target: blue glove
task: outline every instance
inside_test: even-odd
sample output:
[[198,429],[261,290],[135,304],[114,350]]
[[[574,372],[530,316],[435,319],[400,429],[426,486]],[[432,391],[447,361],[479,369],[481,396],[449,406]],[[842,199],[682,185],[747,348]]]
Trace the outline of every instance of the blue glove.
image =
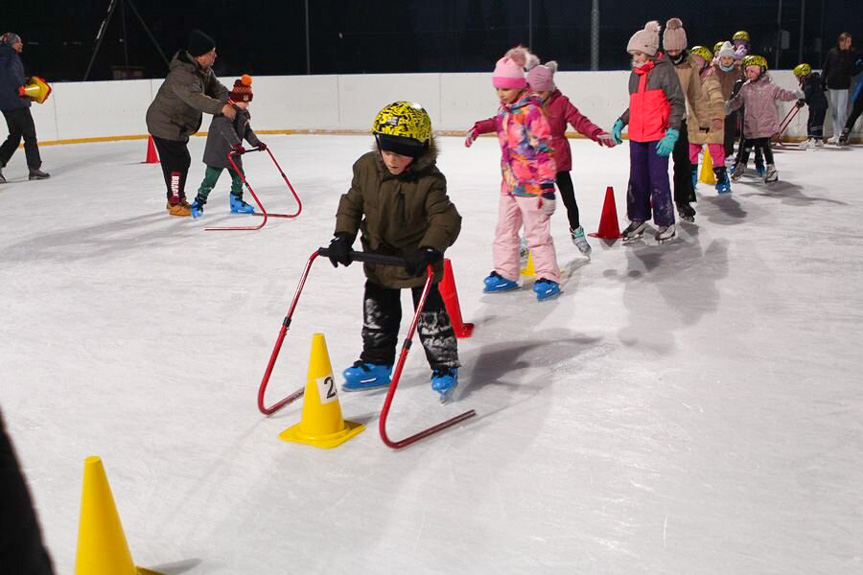
[[675,145],[675,144],[679,137],[679,132],[677,129],[669,128],[666,133],[666,134],[659,142],[656,147],[657,154],[660,156],[667,156],[671,154]]
[[617,119],[613,126],[612,136],[616,144],[622,144],[623,140],[622,139],[622,130],[624,126],[622,119]]

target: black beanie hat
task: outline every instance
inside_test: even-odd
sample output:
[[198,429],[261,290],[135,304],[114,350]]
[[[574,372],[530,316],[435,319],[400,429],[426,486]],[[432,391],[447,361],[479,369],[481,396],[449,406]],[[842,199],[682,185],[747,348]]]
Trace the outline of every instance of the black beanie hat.
[[208,53],[216,47],[215,42],[212,38],[200,30],[196,29],[189,34],[187,51],[194,57],[198,57]]

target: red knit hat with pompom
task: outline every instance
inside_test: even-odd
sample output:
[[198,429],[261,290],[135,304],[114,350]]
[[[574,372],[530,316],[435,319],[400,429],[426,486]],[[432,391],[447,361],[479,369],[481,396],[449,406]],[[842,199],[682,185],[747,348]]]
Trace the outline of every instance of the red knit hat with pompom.
[[245,74],[235,81],[232,91],[229,93],[229,97],[232,102],[251,102],[253,98],[253,95],[251,87],[252,81],[252,76]]

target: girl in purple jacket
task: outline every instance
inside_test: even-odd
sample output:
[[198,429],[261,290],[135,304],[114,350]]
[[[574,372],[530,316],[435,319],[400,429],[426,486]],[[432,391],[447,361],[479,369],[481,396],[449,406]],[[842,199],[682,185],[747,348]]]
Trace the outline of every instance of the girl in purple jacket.
[[739,91],[726,105],[726,110],[729,114],[744,105],[743,151],[732,173],[732,180],[737,181],[742,177],[750,154],[753,148],[762,150],[767,164],[764,179],[766,183],[778,181],[778,176],[770,144],[771,137],[779,131],[780,124],[776,104],[776,100],[793,101],[805,97],[802,91],[794,92],[783,89],[773,83],[767,73],[767,62],[763,56],[752,55],[744,58],[743,65],[747,80]]

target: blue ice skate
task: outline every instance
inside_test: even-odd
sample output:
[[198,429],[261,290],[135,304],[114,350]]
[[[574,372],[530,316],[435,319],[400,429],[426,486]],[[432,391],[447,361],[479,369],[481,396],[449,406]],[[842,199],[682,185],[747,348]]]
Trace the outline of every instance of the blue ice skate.
[[489,276],[484,279],[485,286],[483,291],[486,293],[502,292],[515,290],[519,288],[517,282],[504,278],[495,271],[492,271]]
[[432,389],[436,391],[440,394],[440,399],[441,403],[446,403],[451,400],[452,396],[455,391],[458,384],[458,372],[457,368],[445,367],[441,367],[433,369],[431,379]]
[[230,197],[230,209],[231,213],[236,213],[249,214],[254,213],[254,208],[249,204],[243,201],[242,198],[231,194]]
[[204,209],[204,203],[199,201],[200,200],[196,198],[190,206],[191,214],[194,219],[196,219],[202,216]]
[[555,281],[549,280],[543,278],[536,281],[533,290],[536,294],[538,301],[543,301],[554,298],[560,295],[561,292],[559,284]]
[[385,387],[390,384],[392,365],[374,364],[364,362],[358,359],[351,367],[347,368],[343,371],[345,382],[341,388],[345,391],[357,391]]

